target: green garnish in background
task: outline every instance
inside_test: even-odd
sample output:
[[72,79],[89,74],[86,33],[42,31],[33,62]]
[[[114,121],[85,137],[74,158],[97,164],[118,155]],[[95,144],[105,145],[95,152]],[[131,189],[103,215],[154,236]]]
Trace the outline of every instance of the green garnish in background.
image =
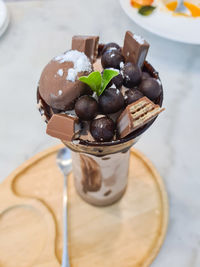
[[98,95],[96,96],[100,96],[104,91],[107,86],[112,79],[119,74],[119,72],[109,69],[105,69],[103,73],[103,75],[101,75],[101,73],[97,71],[91,73],[87,76],[83,76],[79,78],[79,80],[85,83],[90,86],[90,88]]
[[149,15],[154,11],[156,7],[154,6],[149,6],[151,5],[147,6],[141,6],[143,7],[139,8],[138,13],[144,16],[148,16]]

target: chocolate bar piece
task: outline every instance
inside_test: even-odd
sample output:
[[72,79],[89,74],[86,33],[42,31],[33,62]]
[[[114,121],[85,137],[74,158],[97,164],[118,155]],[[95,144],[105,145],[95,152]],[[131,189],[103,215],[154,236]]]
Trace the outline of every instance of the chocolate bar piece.
[[77,117],[73,117],[65,114],[53,114],[47,125],[46,133],[51,136],[59,139],[65,141],[71,141],[73,138],[76,132],[80,130]]
[[127,31],[125,36],[123,50],[123,54],[125,58],[126,62],[131,62],[139,66],[140,67],[142,67],[144,63],[149,47],[149,45],[141,36],[134,34],[133,34],[129,31]]
[[72,41],[72,50],[77,50],[81,52],[84,52],[89,59],[90,59],[92,63],[96,61],[97,56],[98,52],[98,48],[99,36],[73,36]]
[[143,97],[137,101],[127,106],[126,108],[120,116],[117,121],[117,126],[118,132],[121,138],[122,138],[128,135],[137,129],[141,127],[150,121],[154,118],[161,112],[165,109],[163,108],[162,108],[158,105],[156,105],[146,97]]

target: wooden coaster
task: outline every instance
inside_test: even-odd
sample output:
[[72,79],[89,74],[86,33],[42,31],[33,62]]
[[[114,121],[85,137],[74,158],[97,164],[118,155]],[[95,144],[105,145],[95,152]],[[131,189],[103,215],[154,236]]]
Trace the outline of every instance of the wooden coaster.
[[[168,214],[168,206],[167,195],[161,178],[149,160],[136,150],[132,148],[130,160],[129,182],[128,187],[122,199],[112,206],[106,207],[95,207],[84,202],[77,194],[73,185],[73,175],[70,174],[68,183],[69,203],[68,217],[69,225],[69,246],[70,262],[72,267],[108,267],[112,266],[119,267],[149,266],[157,254],[164,240],[167,228]],[[0,186],[0,267],[30,267],[56,267],[60,266],[62,251],[62,189],[63,177],[55,163],[56,153],[64,145],[59,145],[38,154],[23,164],[10,175]]]

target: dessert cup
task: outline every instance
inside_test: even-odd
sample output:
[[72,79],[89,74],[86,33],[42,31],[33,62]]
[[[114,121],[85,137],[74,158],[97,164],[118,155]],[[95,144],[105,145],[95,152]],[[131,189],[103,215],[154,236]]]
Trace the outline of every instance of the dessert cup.
[[[129,157],[130,152],[129,151],[131,147],[136,143],[143,133],[149,128],[156,118],[125,137],[114,141],[104,142],[89,141],[80,139],[68,142],[61,140],[72,152],[73,168],[75,187],[79,195],[88,203],[99,206],[105,206],[110,205],[119,200],[125,192],[128,181]],[[47,105],[40,95],[38,90],[37,96],[38,100],[41,104],[41,108],[44,119],[47,122],[56,111],[52,109],[49,105]],[[143,70],[149,73],[153,78],[159,79],[158,73],[146,60],[143,67]],[[163,96],[163,89],[162,92],[156,103],[162,106]]]

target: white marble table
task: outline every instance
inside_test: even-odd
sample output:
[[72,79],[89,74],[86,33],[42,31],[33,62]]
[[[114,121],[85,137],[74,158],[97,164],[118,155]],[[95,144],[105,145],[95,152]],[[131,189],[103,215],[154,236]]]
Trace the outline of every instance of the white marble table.
[[45,135],[45,125],[41,120],[35,105],[36,86],[42,69],[49,59],[70,47],[71,38],[73,34],[99,34],[103,42],[113,41],[122,43],[124,32],[129,29],[144,36],[151,44],[148,60],[158,69],[164,86],[165,94],[164,106],[166,110],[138,143],[137,147],[149,157],[157,167],[165,181],[169,195],[170,207],[170,222],[166,240],[159,255],[152,265],[154,267],[200,267],[200,178],[199,171],[200,127],[199,122],[200,106],[199,102],[200,94],[200,46],[187,45],[166,40],[146,32],[136,25],[124,14],[116,0],[104,0],[98,1],[90,0],[62,1],[42,1],[12,2],[7,4],[11,14],[11,23],[9,29],[0,40],[0,90],[1,94],[0,109],[0,180],[4,178],[22,162],[36,153],[58,142]]

